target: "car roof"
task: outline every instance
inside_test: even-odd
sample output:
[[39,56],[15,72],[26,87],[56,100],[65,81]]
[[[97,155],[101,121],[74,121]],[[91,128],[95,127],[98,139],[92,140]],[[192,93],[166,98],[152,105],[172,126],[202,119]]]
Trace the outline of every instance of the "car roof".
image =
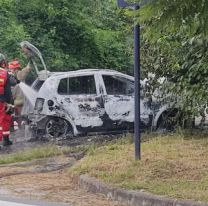
[[105,69],[82,69],[73,71],[55,72],[50,72],[49,76],[51,77],[60,76],[71,75],[82,74],[84,75],[89,73],[90,74],[100,73],[107,74],[117,74],[125,76],[129,78],[133,78],[132,76],[119,72],[115,70]]

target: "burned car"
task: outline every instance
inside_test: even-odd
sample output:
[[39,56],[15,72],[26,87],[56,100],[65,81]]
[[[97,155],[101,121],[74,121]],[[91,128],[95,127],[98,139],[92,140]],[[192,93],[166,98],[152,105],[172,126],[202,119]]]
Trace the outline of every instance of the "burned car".
[[[39,71],[34,61],[33,65],[36,69],[38,76],[30,88],[23,83],[21,83],[21,87],[26,96],[27,100],[24,106],[23,113],[27,116],[30,123],[30,129],[37,131],[41,131],[49,137],[74,136],[85,133],[92,132],[99,132],[129,130],[133,130],[134,120],[134,77],[113,70],[99,69],[87,69],[65,72],[48,72],[44,63],[44,70]],[[141,128],[157,127],[162,115],[168,109],[168,105],[160,106],[162,105],[152,107],[152,101],[148,98],[146,98],[144,93],[141,90]],[[28,47],[33,56],[36,55],[43,61],[41,54],[36,48],[28,42],[23,42],[23,46]]]
[[[81,133],[102,131],[125,130],[129,130],[133,129],[134,115],[134,84],[133,77],[111,70],[89,69],[82,70],[51,74],[46,80],[42,80],[38,79],[33,83],[32,88],[37,91],[36,98],[34,107],[28,117],[31,121],[31,126],[39,130],[44,130],[46,134],[52,137],[70,134],[77,135]],[[152,115],[146,98],[141,98],[141,120],[143,128],[151,126]]]

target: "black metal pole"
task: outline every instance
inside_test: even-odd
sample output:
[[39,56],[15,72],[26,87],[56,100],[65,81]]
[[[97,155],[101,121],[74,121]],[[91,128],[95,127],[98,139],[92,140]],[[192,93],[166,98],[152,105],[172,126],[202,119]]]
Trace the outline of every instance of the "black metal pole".
[[[134,30],[134,66],[135,92],[135,114],[134,129],[135,147],[135,158],[136,160],[141,159],[141,140],[140,121],[140,27],[138,23],[135,23]],[[135,8],[136,11],[139,8]]]
[[[134,130],[135,148],[135,158],[136,160],[141,159],[141,140],[140,121],[140,27],[138,23],[134,22],[135,26],[134,24],[134,76],[135,96],[135,102],[134,107],[135,111],[134,116]],[[119,7],[124,8],[129,8],[134,10],[138,10],[140,8],[138,4],[132,3],[128,3],[124,1],[126,0],[117,0],[117,3]]]

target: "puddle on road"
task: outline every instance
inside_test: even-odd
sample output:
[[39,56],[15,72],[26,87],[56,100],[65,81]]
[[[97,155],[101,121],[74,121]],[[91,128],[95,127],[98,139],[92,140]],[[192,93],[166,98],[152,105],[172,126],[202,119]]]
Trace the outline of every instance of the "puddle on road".
[[77,161],[73,158],[71,158],[64,156],[56,156],[58,157],[54,157],[36,160],[29,161],[27,162],[15,163],[4,165],[0,165],[0,178],[2,178],[10,176],[14,176],[24,174],[28,174],[43,173],[61,170],[72,167],[75,163]]

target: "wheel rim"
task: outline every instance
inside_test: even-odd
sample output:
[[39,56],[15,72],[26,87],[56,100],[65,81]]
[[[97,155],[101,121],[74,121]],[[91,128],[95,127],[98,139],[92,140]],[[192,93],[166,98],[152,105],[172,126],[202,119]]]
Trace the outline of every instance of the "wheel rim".
[[46,135],[51,138],[54,138],[63,137],[67,135],[69,128],[67,121],[62,119],[51,119],[46,123],[45,132],[46,130]]
[[175,112],[177,111],[167,111],[169,112],[164,112],[161,116],[160,125],[159,123],[158,129],[165,130],[173,131],[171,130],[173,130],[177,127],[180,120],[180,115],[179,111]]

